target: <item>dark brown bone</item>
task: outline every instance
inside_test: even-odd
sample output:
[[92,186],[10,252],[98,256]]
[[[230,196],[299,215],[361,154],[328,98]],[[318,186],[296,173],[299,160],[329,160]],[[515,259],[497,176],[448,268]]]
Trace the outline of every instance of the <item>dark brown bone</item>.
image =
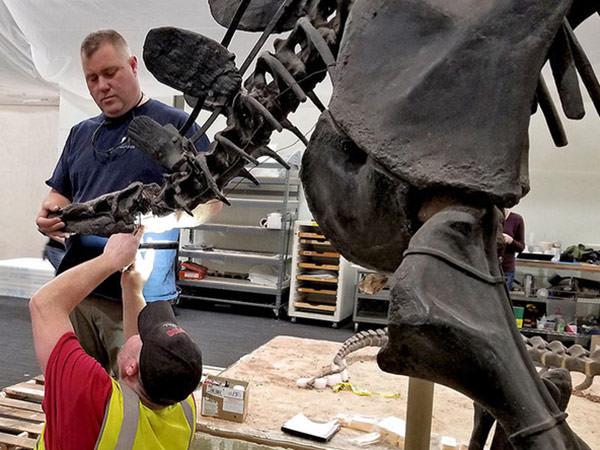
[[526,171],[527,126],[538,76],[552,41],[548,39],[561,24],[570,1],[547,3],[532,1],[494,1],[483,3],[474,0],[455,2],[441,0],[409,1],[372,0],[354,3],[337,59],[338,68],[334,82],[335,87],[330,106],[333,117],[355,143],[394,174],[418,189],[441,187],[462,191],[472,198],[486,196],[483,201],[502,205],[515,203],[527,192]]
[[577,69],[590,96],[597,112],[600,116],[600,84],[594,72],[593,67],[570,26],[567,23],[566,28],[574,58]]
[[143,213],[150,211],[153,200],[161,188],[157,184],[145,185],[137,182],[120,191],[104,195],[86,203],[81,204],[73,203],[62,209],[59,216],[66,224],[64,231],[71,233],[80,233],[82,229],[88,234],[94,234],[102,236],[108,236],[115,233],[126,232],[133,232],[135,228],[135,216],[129,211],[137,211]]
[[552,70],[557,86],[564,112],[567,118],[574,119],[582,119],[585,113],[582,96],[579,86],[575,64],[567,35],[567,31],[564,25],[559,30],[551,47],[549,57]]
[[[386,272],[392,272],[398,267],[411,237],[418,228],[416,213],[413,209],[416,203],[411,197],[414,193],[410,185],[391,175],[344,134],[335,124],[329,113],[325,112],[320,117],[307,149],[304,154],[300,173],[309,207],[315,216],[319,218],[319,224],[333,245],[349,259],[363,266]],[[360,208],[360,204],[369,204],[370,208]]]
[[[281,4],[281,0],[252,0],[249,5],[240,22],[237,29],[248,31],[263,31],[278,8]],[[210,11],[213,17],[218,23],[224,27],[228,27],[241,0],[209,0]],[[276,32],[288,31],[293,28],[297,20],[307,13],[307,4],[316,3],[315,0],[299,0],[292,4],[289,8],[285,15],[275,29]]]
[[539,104],[545,119],[554,143],[558,147],[562,147],[568,145],[567,137],[559,115],[552,99],[546,83],[542,75],[540,73],[538,85],[536,91],[536,99]]
[[148,69],[159,81],[181,91],[185,94],[196,97],[217,99],[222,98],[230,98],[239,91],[241,80],[234,63],[235,55],[217,42],[205,36],[190,31],[169,27],[151,29],[146,37],[143,54],[144,61]]
[[[571,377],[568,370],[561,368],[547,370],[541,374],[541,378],[560,410],[565,411],[571,396]],[[482,407],[475,403],[474,406],[474,427],[469,444],[469,450],[483,450],[490,430],[495,421],[494,417]],[[514,450],[513,446],[509,441],[502,427],[498,425],[495,431],[490,450]],[[577,438],[580,450],[592,450],[581,439]]]
[[185,161],[184,152],[184,139],[173,125],[169,124],[162,127],[151,118],[144,116],[134,118],[128,130],[128,137],[133,144],[170,171],[173,171],[180,167]]
[[449,207],[436,214],[422,226],[412,239],[401,265],[394,275],[396,281],[392,289],[388,330],[389,340],[378,356],[378,364],[385,371],[425,379],[451,387],[477,401],[501,423],[515,449],[531,450],[564,449],[579,449],[578,441],[564,420],[564,416],[539,379],[518,333],[497,260],[495,241],[499,210],[464,207]]

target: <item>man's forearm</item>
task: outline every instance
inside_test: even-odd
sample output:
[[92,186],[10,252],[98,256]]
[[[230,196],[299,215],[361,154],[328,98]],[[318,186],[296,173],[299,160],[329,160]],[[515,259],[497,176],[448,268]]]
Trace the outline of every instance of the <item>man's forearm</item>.
[[115,271],[114,266],[109,263],[103,255],[68,270],[46,284],[33,295],[29,305],[32,325],[32,329],[35,351],[41,369],[45,373],[48,360],[54,347],[62,335],[69,331],[74,331],[68,317],[71,311],[88,296],[95,287]]
[[140,312],[144,307],[146,303],[141,290],[133,289],[123,289],[122,295],[123,299],[123,325],[124,339],[127,340],[132,336],[138,334],[137,318]]
[[102,282],[115,272],[114,266],[102,255],[76,266],[59,275],[41,288],[34,294],[33,299],[38,303],[40,307],[52,308],[54,310],[61,311],[67,315]]
[[45,202],[49,202],[53,203],[62,208],[63,207],[71,203],[71,200],[56,190],[52,188],[49,192],[45,200]]

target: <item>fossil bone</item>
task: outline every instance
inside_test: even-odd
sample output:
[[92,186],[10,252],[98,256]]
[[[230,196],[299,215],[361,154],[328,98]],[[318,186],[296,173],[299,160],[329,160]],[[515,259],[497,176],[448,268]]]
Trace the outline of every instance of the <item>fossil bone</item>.
[[[573,388],[576,391],[584,390],[590,387],[594,381],[594,377],[600,375],[600,348],[591,353],[580,345],[576,344],[568,348],[559,341],[548,342],[539,336],[528,337],[521,335],[529,355],[534,362],[546,370],[558,368],[563,368],[570,372],[576,372],[586,375],[585,381]],[[362,331],[348,338],[342,345],[334,357],[331,365],[321,370],[318,375],[308,378],[301,378],[305,380],[314,380],[318,378],[324,378],[330,375],[337,374],[347,369],[346,358],[352,353],[367,347],[383,347],[388,343],[387,328]],[[302,387],[311,387],[312,382],[306,382]]]

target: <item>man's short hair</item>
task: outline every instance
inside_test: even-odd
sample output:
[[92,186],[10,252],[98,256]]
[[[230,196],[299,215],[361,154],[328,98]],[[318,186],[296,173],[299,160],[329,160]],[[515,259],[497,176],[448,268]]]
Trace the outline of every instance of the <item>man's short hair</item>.
[[108,43],[112,44],[115,48],[124,52],[124,54],[129,55],[130,53],[129,47],[126,41],[121,34],[114,30],[110,29],[106,29],[93,32],[87,35],[82,42],[80,49],[81,54],[86,58],[91,57],[103,44]]

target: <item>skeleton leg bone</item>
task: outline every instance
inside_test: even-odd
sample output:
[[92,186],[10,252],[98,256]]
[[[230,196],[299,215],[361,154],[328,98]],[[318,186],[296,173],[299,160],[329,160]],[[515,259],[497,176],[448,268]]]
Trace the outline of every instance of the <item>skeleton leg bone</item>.
[[402,264],[395,273],[396,283],[392,291],[388,345],[378,354],[378,362],[382,370],[425,379],[446,385],[474,399],[494,415],[506,431],[515,449],[580,449],[579,441],[565,422],[565,417],[539,378],[517,331],[497,262],[495,241],[498,211],[492,207],[451,206],[432,216],[413,237]]

